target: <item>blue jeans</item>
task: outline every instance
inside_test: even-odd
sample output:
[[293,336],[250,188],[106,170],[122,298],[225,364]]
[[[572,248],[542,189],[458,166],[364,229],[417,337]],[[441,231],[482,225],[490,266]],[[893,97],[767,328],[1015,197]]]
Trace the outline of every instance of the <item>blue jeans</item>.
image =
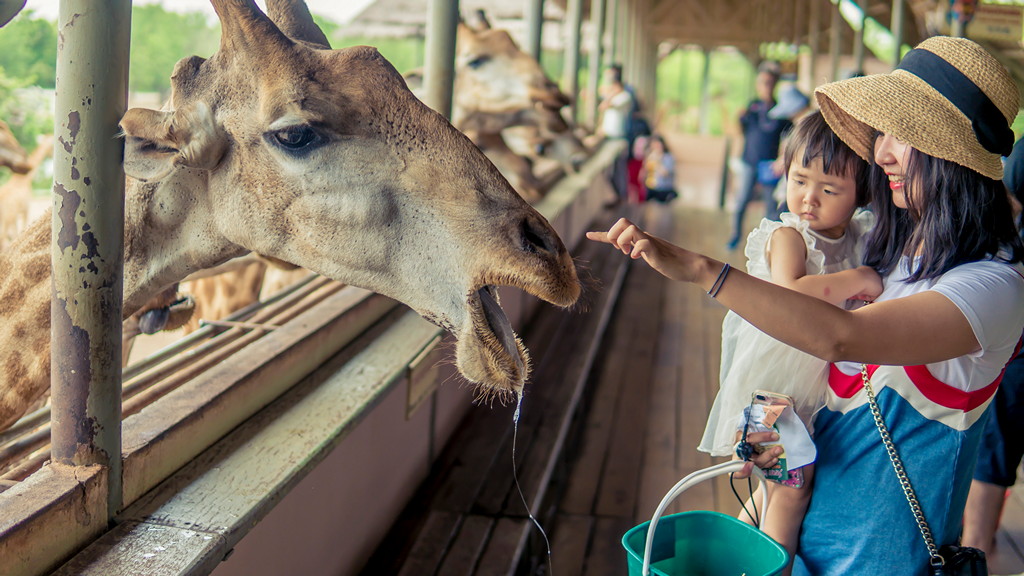
[[977,480],[1000,486],[1008,487],[1015,484],[1017,469],[1024,457],[1024,350],[1007,365],[1002,381],[988,410],[990,414],[981,446],[974,476]]
[[[759,184],[757,166],[744,162],[740,178],[739,194],[733,217],[733,230],[730,242],[733,246],[737,245],[746,232],[743,228],[744,217],[749,203],[755,200],[756,189]],[[766,218],[778,219],[774,209],[775,203],[773,197],[774,187],[762,186],[762,198],[766,207]]]

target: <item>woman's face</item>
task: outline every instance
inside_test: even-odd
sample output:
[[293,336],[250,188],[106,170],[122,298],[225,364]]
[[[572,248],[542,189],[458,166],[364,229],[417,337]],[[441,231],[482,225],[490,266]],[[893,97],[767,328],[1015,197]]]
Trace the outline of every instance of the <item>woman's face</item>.
[[907,171],[911,148],[908,144],[891,135],[883,133],[875,139],[874,156],[875,162],[880,166],[888,177],[889,187],[892,193],[892,201],[898,208],[907,209],[905,190]]

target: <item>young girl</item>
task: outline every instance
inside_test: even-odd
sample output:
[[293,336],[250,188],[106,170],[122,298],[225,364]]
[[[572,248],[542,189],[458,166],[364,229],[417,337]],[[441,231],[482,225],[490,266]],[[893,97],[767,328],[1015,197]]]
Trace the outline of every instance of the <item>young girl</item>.
[[[588,233],[588,237],[643,261],[668,278],[697,285],[717,301],[781,342],[831,362],[825,406],[816,414],[814,441],[817,451],[813,496],[804,517],[793,574],[827,576],[862,574],[925,576],[946,559],[933,556],[936,547],[958,543],[967,495],[985,425],[985,411],[1000,384],[1004,369],[1020,343],[1024,319],[1024,244],[1015,229],[1000,160],[1012,150],[1014,135],[1010,127],[1019,110],[1019,92],[1009,72],[978,44],[965,38],[931,37],[906,54],[894,72],[844,80],[818,87],[815,98],[828,124],[861,158],[874,162],[869,186],[877,222],[868,240],[865,261],[883,276],[884,292],[870,304],[850,311],[735,270],[721,261],[675,245],[644,231],[623,217],[606,231]],[[935,544],[926,544],[875,422],[876,416],[886,423]],[[771,468],[783,451],[779,446],[754,456],[749,467]],[[751,433],[746,441],[756,443],[777,439],[773,433]],[[867,384],[874,390],[876,411],[871,409]]]
[[643,163],[640,174],[640,178],[646,193],[646,200],[668,203],[675,199],[678,195],[675,189],[675,160],[668,148],[662,136],[655,134],[649,138],[643,156]]
[[[781,213],[781,222],[765,219],[748,237],[745,251],[749,274],[849,309],[862,300],[872,300],[882,292],[881,278],[873,269],[861,265],[866,234],[874,220],[869,212],[856,210],[867,202],[864,178],[869,166],[836,136],[817,111],[800,120],[786,144],[783,157],[787,175],[787,201],[789,212]],[[699,450],[718,456],[733,456],[738,433],[745,425],[744,408],[750,405],[752,392],[759,389],[791,396],[794,410],[810,432],[813,414],[823,405],[828,363],[777,341],[730,311],[723,322],[720,385]],[[801,520],[809,500],[813,463],[791,470],[781,484],[770,483],[770,510],[765,516],[764,531],[794,554]],[[739,518],[749,520],[742,512]]]

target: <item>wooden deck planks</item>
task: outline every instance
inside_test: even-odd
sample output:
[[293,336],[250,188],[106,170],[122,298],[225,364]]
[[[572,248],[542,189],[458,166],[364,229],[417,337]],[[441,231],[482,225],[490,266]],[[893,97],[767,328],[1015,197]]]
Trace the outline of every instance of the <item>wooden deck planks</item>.
[[[536,351],[534,372],[524,396],[517,432],[513,433],[513,406],[471,411],[438,460],[431,474],[362,573],[457,574],[513,574],[522,560],[546,562],[545,546],[523,504],[524,498],[534,514],[542,518],[553,515],[554,507],[545,501],[559,470],[564,468],[562,452],[569,439],[585,383],[592,365],[629,261],[614,257],[597,244],[584,245],[578,255],[590,262],[592,274],[604,288],[594,292],[589,313],[541,310],[540,321],[529,326],[522,336],[527,346]],[[513,470],[513,452],[519,484]],[[435,526],[439,534],[429,533]]]

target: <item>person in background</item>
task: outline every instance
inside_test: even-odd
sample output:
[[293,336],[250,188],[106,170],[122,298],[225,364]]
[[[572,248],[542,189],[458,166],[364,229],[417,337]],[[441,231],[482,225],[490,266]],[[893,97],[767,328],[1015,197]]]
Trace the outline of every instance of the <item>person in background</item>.
[[626,146],[613,164],[611,181],[619,200],[628,198],[628,163],[631,152],[631,130],[633,115],[636,108],[636,102],[634,96],[626,87],[623,82],[621,65],[613,64],[605,69],[600,101],[598,108],[601,119],[596,135],[608,139],[623,141]]
[[646,190],[646,199],[664,203],[668,203],[675,199],[678,195],[675,189],[675,160],[661,135],[656,134],[651,136],[647,142],[641,174],[641,179]]
[[[780,89],[778,103],[767,113],[772,119],[786,119],[795,125],[799,120],[811,111],[810,99],[797,88],[794,84],[790,83]],[[781,213],[785,210],[787,201],[787,189],[786,170],[781,157],[772,166],[774,174],[779,177],[778,181],[766,206],[766,216],[768,220],[779,221]],[[786,131],[782,137],[781,149],[785,149],[787,137],[792,131]]]
[[[963,545],[980,549],[988,555],[995,551],[996,536],[1008,491],[1016,482],[1018,468],[1024,458],[1024,350],[1021,350],[1006,369],[1001,384],[988,410],[989,415],[964,513]],[[1003,181],[1016,204],[1015,211],[1019,233],[1024,237],[1024,230],[1021,226],[1020,204],[1024,201],[1024,138],[1016,142],[1011,153],[1005,160]]]
[[[748,206],[755,198],[755,192],[758,187],[759,169],[770,171],[771,165],[777,158],[782,134],[793,125],[789,120],[782,118],[771,118],[768,113],[775,105],[774,91],[780,75],[778,65],[773,62],[764,62],[758,69],[755,84],[757,98],[750,103],[740,118],[740,123],[744,137],[744,146],[742,154],[743,167],[733,219],[732,235],[727,245],[729,250],[735,250],[744,234],[743,221]],[[763,194],[766,205],[770,205],[773,188],[768,188]]]

